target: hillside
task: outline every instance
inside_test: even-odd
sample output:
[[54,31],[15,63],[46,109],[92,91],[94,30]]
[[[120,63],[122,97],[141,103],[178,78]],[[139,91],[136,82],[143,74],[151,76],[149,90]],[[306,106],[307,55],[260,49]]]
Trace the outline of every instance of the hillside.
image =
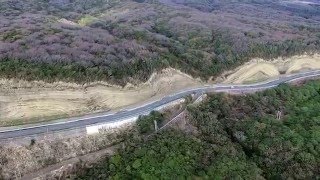
[[161,0],[157,1],[131,0],[23,0],[0,0],[0,77],[33,80],[79,82],[88,82],[101,80],[123,85],[128,82],[135,83],[146,81],[153,72],[170,66],[194,76],[206,79],[217,76],[222,72],[240,65],[252,58],[257,57],[269,59],[280,56],[288,56],[319,51],[320,27],[320,8],[318,3],[298,3],[301,1],[288,1],[266,0],[262,1],[248,0],[227,1],[217,0]]
[[[320,179],[320,80],[301,81],[312,76],[295,75],[300,81],[293,85],[281,84],[276,88],[254,93],[250,93],[256,89],[273,87],[293,73],[311,70],[320,69],[320,0],[0,0],[0,131],[0,179],[31,179],[36,176],[40,179],[251,179]],[[136,119],[140,114],[164,107],[168,101],[184,97],[184,102],[159,112],[153,111],[148,116],[139,116],[137,123],[127,124],[110,129],[99,129],[97,134],[91,134],[90,128],[102,127],[97,122],[118,124]],[[231,93],[240,93],[236,95],[215,93],[205,95],[202,102],[192,103],[202,93],[214,89],[220,91]],[[272,79],[276,81],[252,86],[245,85]],[[246,91],[241,94],[236,84],[242,84]],[[154,125],[162,128],[156,133]],[[174,119],[174,124],[166,124]]]
[[319,119],[320,97],[320,81],[316,80],[296,87],[281,85],[280,87],[249,95],[235,96],[224,94],[213,94],[202,104],[189,106],[187,115],[179,125],[168,129],[148,138],[144,138],[148,124],[139,122],[150,122],[152,128],[153,120],[161,121],[161,115],[154,113],[137,121],[141,134],[134,133],[128,137],[124,144],[116,154],[103,160],[96,165],[78,173],[77,179],[191,179],[319,179],[320,161],[319,157],[320,149],[320,123]]

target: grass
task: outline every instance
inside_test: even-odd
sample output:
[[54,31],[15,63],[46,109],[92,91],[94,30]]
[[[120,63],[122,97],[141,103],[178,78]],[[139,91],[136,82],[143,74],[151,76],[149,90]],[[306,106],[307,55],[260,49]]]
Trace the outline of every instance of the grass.
[[78,24],[82,26],[87,26],[94,22],[98,20],[99,19],[90,15],[86,15],[78,21]]

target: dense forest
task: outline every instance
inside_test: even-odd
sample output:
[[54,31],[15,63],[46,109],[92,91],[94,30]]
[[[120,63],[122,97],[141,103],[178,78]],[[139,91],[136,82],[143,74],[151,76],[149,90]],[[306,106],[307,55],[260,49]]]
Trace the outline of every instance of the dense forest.
[[248,95],[211,94],[201,105],[189,105],[187,119],[194,129],[190,130],[172,127],[147,138],[145,134],[150,133],[150,128],[153,120],[162,120],[161,114],[155,112],[138,120],[139,133],[128,137],[125,143],[114,156],[109,157],[96,165],[79,173],[76,179],[214,179],[316,179],[320,177],[320,80],[315,80],[299,86],[282,85],[276,88]]
[[196,77],[207,78],[218,75],[225,70],[233,68],[254,57],[259,57],[269,59],[281,56],[290,56],[305,53],[314,53],[319,51],[320,43],[320,6],[316,3],[292,3],[273,0],[238,0],[234,1],[214,0],[161,0],[157,1],[131,0],[24,0],[0,0],[0,77],[52,81],[60,80],[78,82],[86,82],[98,80],[105,80],[120,84],[128,82],[135,83],[147,80],[151,73],[170,66],[181,70]]

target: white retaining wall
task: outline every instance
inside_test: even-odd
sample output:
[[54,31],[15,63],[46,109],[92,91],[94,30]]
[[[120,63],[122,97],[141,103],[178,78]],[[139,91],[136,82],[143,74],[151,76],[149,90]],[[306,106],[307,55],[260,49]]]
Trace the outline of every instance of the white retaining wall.
[[[91,125],[86,127],[86,131],[88,135],[96,134],[99,133],[100,130],[111,129],[118,128],[123,126],[132,124],[133,123],[137,120],[139,116],[134,116],[136,117],[132,117],[119,121],[106,123],[95,125]],[[164,105],[159,107],[153,110],[159,111],[164,110],[168,108],[170,108],[174,106],[182,103],[186,101],[184,100],[186,99],[183,98],[179,99]],[[142,115],[144,115],[143,113]]]
[[123,126],[129,124],[133,123],[134,122],[139,118],[137,117],[132,117],[125,119],[121,121],[112,122],[108,123],[101,124],[88,126],[86,128],[87,134],[90,135],[99,133],[100,130],[111,129],[112,129]]

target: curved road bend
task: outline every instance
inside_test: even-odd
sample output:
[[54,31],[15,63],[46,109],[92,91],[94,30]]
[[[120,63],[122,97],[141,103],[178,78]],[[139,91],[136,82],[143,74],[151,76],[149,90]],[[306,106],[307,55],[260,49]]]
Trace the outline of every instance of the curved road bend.
[[314,70],[280,77],[280,78],[260,83],[253,84],[247,85],[236,85],[218,84],[210,86],[204,86],[204,87],[185,90],[163,98],[162,99],[143,106],[137,108],[119,112],[115,114],[109,114],[98,116],[84,118],[80,118],[70,121],[34,126],[24,128],[20,128],[3,131],[0,131],[0,139],[5,139],[29,136],[49,132],[56,131],[60,131],[70,129],[79,128],[83,128],[89,125],[91,125],[109,122],[113,122],[120,121],[127,118],[134,117],[141,115],[147,114],[158,107],[192,94],[199,94],[211,92],[222,92],[243,91],[241,92],[256,90],[261,90],[277,86],[282,83],[303,79],[320,76],[320,70]]

